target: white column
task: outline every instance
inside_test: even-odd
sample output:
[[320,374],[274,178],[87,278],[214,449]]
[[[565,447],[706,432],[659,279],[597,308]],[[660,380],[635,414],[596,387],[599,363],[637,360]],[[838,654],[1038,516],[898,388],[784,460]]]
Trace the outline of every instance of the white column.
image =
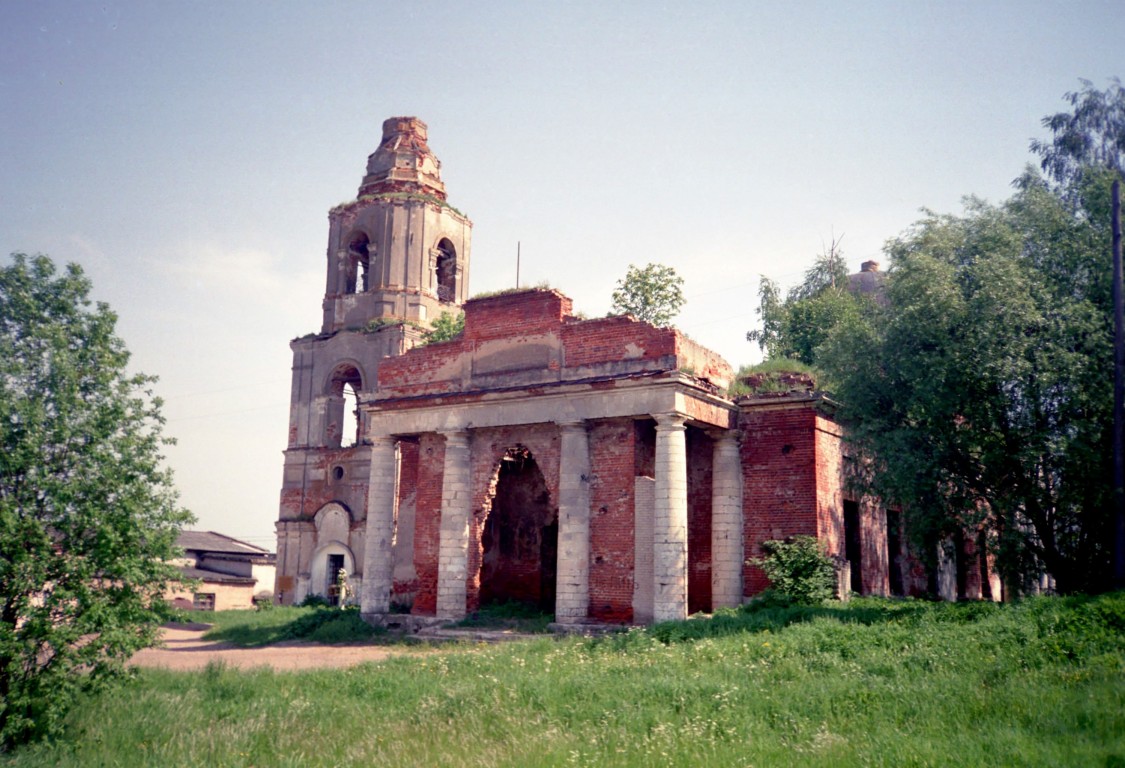
[[397,462],[397,441],[391,437],[371,437],[371,454],[364,549],[363,579],[361,594],[361,613],[366,614],[383,614],[389,612],[393,578],[394,512],[396,497]]
[[442,506],[439,536],[438,585],[435,614],[442,619],[460,619],[466,615],[466,588],[468,565],[470,503],[470,454],[467,430],[442,432],[445,438],[445,451],[442,492]]
[[656,422],[655,479],[656,483],[653,527],[654,549],[654,596],[653,617],[656,622],[684,619],[687,615],[687,488],[685,416],[676,413],[654,415]]
[[559,423],[561,441],[560,450],[559,507],[558,544],[555,617],[557,622],[570,624],[583,622],[587,617],[589,601],[590,512],[590,487],[589,482],[590,466],[588,436],[585,424],[581,422]]
[[714,439],[712,478],[712,520],[711,543],[712,565],[712,608],[739,606],[742,600],[743,548],[743,515],[741,462],[736,430],[716,430],[708,434]]

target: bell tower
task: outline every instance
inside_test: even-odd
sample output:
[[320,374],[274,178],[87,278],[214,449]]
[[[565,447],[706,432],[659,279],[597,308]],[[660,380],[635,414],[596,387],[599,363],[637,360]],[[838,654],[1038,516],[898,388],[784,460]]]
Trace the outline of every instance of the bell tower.
[[328,266],[322,332],[327,333],[367,323],[373,319],[399,318],[426,324],[444,311],[455,310],[467,297],[468,262],[472,223],[447,203],[445,186],[440,177],[441,163],[427,146],[428,126],[416,117],[394,117],[383,122],[381,144],[370,157],[356,200],[331,209],[329,216]]
[[359,594],[362,572],[370,446],[363,444],[364,427],[357,403],[375,389],[379,360],[403,353],[421,342],[424,329],[443,312],[458,312],[468,295],[468,270],[472,222],[448,203],[439,160],[428,147],[428,126],[417,117],[393,117],[383,122],[380,145],[369,157],[356,199],[333,208],[329,213],[326,283],[320,332],[294,339],[290,417],[278,522],[276,601],[294,604],[313,594],[333,600],[338,570],[346,570],[353,596]]

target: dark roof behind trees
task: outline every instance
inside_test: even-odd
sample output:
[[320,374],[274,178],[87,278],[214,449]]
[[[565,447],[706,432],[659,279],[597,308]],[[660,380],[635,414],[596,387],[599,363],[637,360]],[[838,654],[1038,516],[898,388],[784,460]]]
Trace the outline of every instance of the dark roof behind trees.
[[269,550],[211,531],[185,531],[180,533],[177,539],[177,545],[186,551],[198,551],[255,556],[271,555]]

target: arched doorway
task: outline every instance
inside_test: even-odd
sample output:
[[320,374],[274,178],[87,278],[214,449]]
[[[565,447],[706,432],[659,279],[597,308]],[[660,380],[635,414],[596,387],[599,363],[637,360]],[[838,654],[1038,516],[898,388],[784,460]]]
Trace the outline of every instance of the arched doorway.
[[535,606],[547,613],[554,613],[557,565],[558,509],[552,503],[544,477],[533,457],[526,448],[518,446],[506,452],[497,469],[495,491],[481,537],[480,602],[482,606],[507,602],[517,602]]

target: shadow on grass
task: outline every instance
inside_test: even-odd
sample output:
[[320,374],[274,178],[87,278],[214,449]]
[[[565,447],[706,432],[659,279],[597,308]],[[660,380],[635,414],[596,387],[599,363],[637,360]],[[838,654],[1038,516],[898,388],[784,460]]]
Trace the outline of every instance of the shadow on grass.
[[936,603],[911,599],[855,598],[848,602],[829,602],[818,605],[795,604],[781,597],[767,594],[738,608],[718,610],[710,617],[701,616],[682,621],[667,622],[655,625],[650,630],[653,637],[667,644],[744,633],[777,632],[788,626],[824,618],[847,624],[870,625],[884,623],[916,624],[924,616],[932,620],[939,614],[945,614],[947,619],[957,623],[970,622],[994,613],[999,607],[994,603]]
[[514,601],[504,602],[483,606],[453,626],[460,628],[487,629],[509,629],[524,633],[549,633],[548,625],[554,620],[553,614],[545,612],[535,606]]
[[777,632],[791,625],[825,619],[856,625],[895,624],[907,627],[917,627],[923,622],[930,624],[971,624],[992,619],[1006,612],[1024,613],[1042,636],[1078,624],[1082,630],[1115,633],[1125,632],[1125,591],[1100,595],[1033,597],[1007,604],[986,601],[936,602],[906,598],[854,598],[848,602],[829,602],[819,605],[797,605],[775,595],[767,594],[738,608],[721,610],[709,617],[701,616],[682,621],[661,623],[649,628],[652,637],[667,644],[746,633]]
[[323,607],[280,607],[262,611],[234,611],[216,612],[209,614],[216,626],[204,635],[205,639],[228,642],[239,647],[259,647],[292,640],[300,640],[327,644],[366,643],[391,644],[385,629],[370,626],[360,617],[358,608],[354,607],[343,609]]

